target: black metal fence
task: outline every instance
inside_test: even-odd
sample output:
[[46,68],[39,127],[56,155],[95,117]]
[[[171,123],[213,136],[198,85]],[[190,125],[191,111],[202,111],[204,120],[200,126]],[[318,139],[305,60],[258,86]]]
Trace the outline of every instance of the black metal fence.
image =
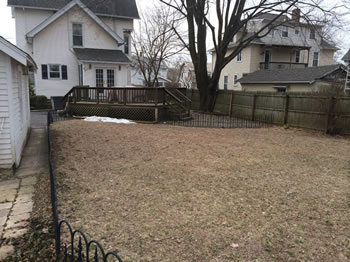
[[264,116],[260,118],[254,118],[254,120],[234,117],[230,117],[229,115],[219,114],[212,114],[196,112],[192,112],[188,118],[166,122],[166,123],[179,126],[195,127],[214,128],[265,128],[271,126],[271,120],[272,116]]
[[55,237],[56,261],[87,262],[92,261],[96,262],[101,261],[105,262],[110,261],[115,261],[122,262],[122,259],[114,252],[105,252],[102,246],[97,241],[93,240],[89,241],[83,232],[79,230],[73,230],[72,226],[65,220],[59,220],[57,204],[56,179],[53,162],[53,158],[51,144],[50,124],[55,121],[68,120],[73,119],[69,116],[64,114],[60,114],[56,112],[48,112],[47,122],[48,128],[47,127],[48,139],[48,156],[50,176],[51,197],[53,221]]

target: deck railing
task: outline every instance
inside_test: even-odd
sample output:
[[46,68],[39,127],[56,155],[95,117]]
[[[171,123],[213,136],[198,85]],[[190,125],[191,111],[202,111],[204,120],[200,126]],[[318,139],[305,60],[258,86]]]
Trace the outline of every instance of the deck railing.
[[308,67],[308,65],[307,63],[303,63],[285,62],[271,62],[265,63],[267,62],[261,62],[260,65],[260,69],[262,70],[266,70],[271,69],[269,70],[282,69],[291,69],[300,68],[304,68]]
[[184,97],[186,97],[186,88],[138,88],[134,87],[112,88],[83,87],[75,87],[70,90],[70,92],[64,97],[68,99],[69,103],[85,102],[90,103],[97,103],[95,104],[104,103],[127,105],[141,104],[162,105],[160,104],[166,105],[167,103],[168,93],[171,92],[179,97],[179,99],[188,102]]

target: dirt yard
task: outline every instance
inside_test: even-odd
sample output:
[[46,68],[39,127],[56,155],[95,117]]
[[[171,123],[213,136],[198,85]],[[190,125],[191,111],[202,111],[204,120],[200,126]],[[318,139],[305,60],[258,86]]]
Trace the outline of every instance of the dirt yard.
[[93,123],[74,120],[63,122],[57,122],[52,125],[53,146],[58,186],[58,195],[60,218],[68,219],[74,227],[85,231],[89,237],[101,241],[107,250],[117,251],[124,261],[307,261],[350,261],[350,139],[326,137],[321,134],[293,129],[287,130],[280,128],[254,129],[211,129],[138,124],[134,125],[125,125],[109,123]]

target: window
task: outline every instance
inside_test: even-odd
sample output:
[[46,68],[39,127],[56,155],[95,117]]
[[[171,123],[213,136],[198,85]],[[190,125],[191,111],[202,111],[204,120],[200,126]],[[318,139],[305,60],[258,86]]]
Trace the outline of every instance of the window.
[[238,75],[239,74],[235,74],[233,80],[233,85],[236,86],[237,85]]
[[49,78],[52,79],[60,79],[60,66],[56,64],[51,64],[53,65],[49,65]]
[[296,63],[300,63],[300,50],[296,50],[295,57],[295,61]]
[[82,28],[82,24],[79,24],[73,23],[72,27],[73,35],[73,46],[83,46],[83,39]]
[[107,87],[113,87],[115,85],[115,81],[114,77],[115,75],[115,71],[112,69],[107,69]]
[[298,27],[295,27],[295,34],[298,35],[299,33],[300,32]]
[[67,67],[66,65],[52,64],[43,64],[41,65],[42,75],[42,79],[58,79],[67,80],[68,78],[68,72]]
[[278,93],[286,93],[286,88],[284,87],[277,87],[276,90]]
[[227,90],[228,82],[228,76],[224,76],[224,90]]
[[288,37],[288,27],[287,26],[283,26],[282,29],[282,37]]
[[129,36],[128,34],[124,34],[124,50],[125,54],[129,54]]
[[315,39],[315,35],[316,37],[315,33],[315,29],[310,29],[310,39]]
[[237,55],[237,62],[241,62],[242,60],[242,52],[240,51]]
[[313,67],[317,67],[319,62],[319,52],[314,52],[313,54],[313,58],[312,65]]
[[273,38],[275,30],[274,28],[274,25],[269,25],[268,28],[269,33]]

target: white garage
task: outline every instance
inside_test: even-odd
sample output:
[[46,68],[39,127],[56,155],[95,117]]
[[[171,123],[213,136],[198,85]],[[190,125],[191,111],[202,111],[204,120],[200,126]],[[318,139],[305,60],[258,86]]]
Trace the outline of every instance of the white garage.
[[26,53],[0,36],[0,168],[12,168],[15,164],[16,168],[20,163],[22,152],[26,142],[30,129],[30,113],[29,94],[28,73],[37,69],[36,65],[32,58]]

